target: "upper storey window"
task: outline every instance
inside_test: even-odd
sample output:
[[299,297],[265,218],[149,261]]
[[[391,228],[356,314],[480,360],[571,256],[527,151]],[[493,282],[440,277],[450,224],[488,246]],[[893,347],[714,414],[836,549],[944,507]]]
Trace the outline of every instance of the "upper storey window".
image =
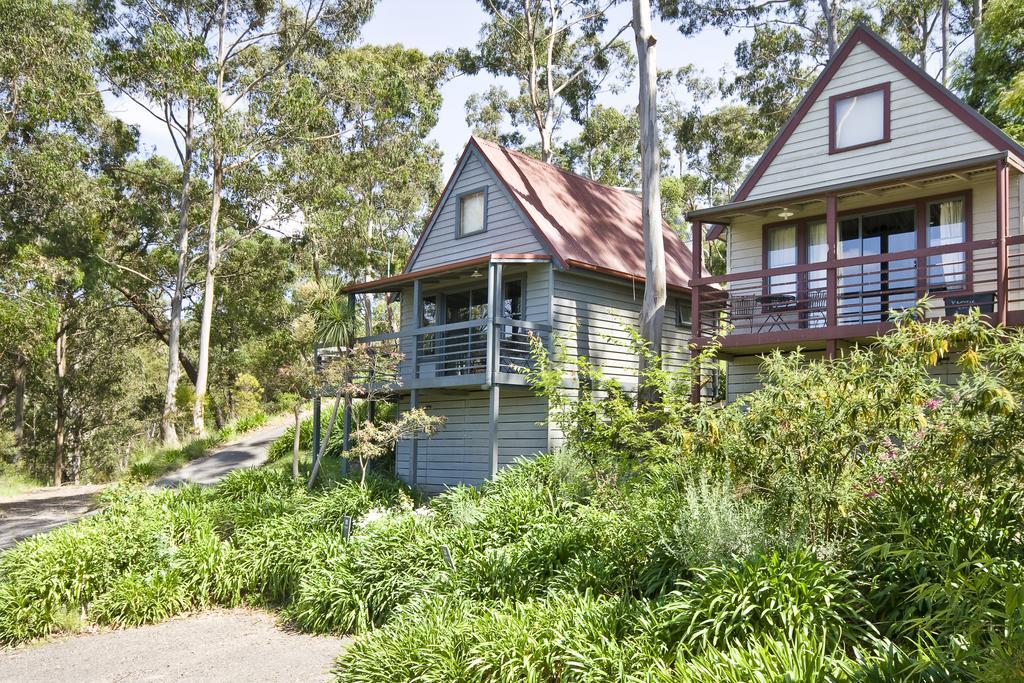
[[460,236],[467,236],[483,232],[485,228],[486,216],[486,191],[482,189],[460,195],[458,199],[458,228]]
[[832,154],[890,141],[890,89],[889,82],[833,96],[829,99],[830,113],[830,129],[829,152]]

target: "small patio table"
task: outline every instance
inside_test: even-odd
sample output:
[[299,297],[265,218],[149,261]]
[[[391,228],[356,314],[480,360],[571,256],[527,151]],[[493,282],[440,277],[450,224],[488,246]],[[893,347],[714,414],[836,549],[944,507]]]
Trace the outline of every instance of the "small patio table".
[[759,327],[759,334],[767,325],[768,331],[789,329],[789,322],[784,318],[784,313],[793,309],[796,303],[796,298],[793,294],[773,293],[755,297],[757,302],[763,305],[766,317]]

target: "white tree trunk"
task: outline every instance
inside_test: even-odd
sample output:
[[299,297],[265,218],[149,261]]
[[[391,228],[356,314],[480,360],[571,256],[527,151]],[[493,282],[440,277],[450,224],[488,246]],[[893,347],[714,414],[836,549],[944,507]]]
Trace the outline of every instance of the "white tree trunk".
[[[660,157],[657,124],[657,74],[655,54],[655,39],[651,33],[651,17],[649,0],[633,0],[633,25],[639,62],[639,110],[641,143],[642,207],[646,281],[640,319],[640,332],[654,354],[660,355],[662,350],[662,329],[667,296],[666,285],[666,268],[660,199]],[[646,363],[641,359],[640,373],[644,373]]]
[[63,473],[64,455],[66,443],[66,425],[67,421],[64,384],[67,367],[67,331],[66,320],[63,315],[58,318],[58,331],[55,341],[55,357],[54,374],[56,399],[55,404],[55,426],[53,476],[54,486],[59,487],[63,482]]
[[[224,170],[224,157],[218,130],[215,128],[213,134],[211,208],[208,231],[207,258],[204,286],[204,294],[199,342],[199,354],[193,411],[193,430],[200,436],[205,435],[205,409],[209,370],[210,340],[214,302],[215,274],[218,259],[217,238]],[[221,98],[224,87],[226,54],[225,49],[227,0],[221,0],[221,9],[218,27],[218,66],[215,93],[218,112],[222,117]],[[220,120],[214,123],[219,126]]]
[[175,446],[179,443],[175,426],[176,406],[176,391],[180,374],[179,367],[179,356],[182,304],[187,275],[189,235],[188,215],[190,204],[190,186],[193,149],[192,130],[192,109],[190,105],[188,114],[187,127],[183,147],[181,193],[179,209],[179,220],[176,249],[177,257],[177,266],[174,290],[171,299],[171,308],[168,329],[168,368],[161,425],[161,440],[165,446]]
[[219,225],[219,213],[221,202],[221,191],[223,179],[223,161],[222,154],[218,148],[214,153],[210,220],[208,228],[207,255],[202,313],[199,340],[199,353],[193,412],[193,429],[200,436],[205,435],[205,408],[208,385],[210,346],[213,310],[215,303],[215,270],[217,266],[218,256],[217,238]]
[[826,33],[826,42],[828,53],[830,57],[834,55],[837,48],[837,37],[835,8],[834,3],[829,0],[819,0],[819,5],[825,25]]
[[972,6],[973,14],[972,24],[973,28],[973,51],[976,56],[982,37],[983,9],[983,0],[973,0]]
[[941,47],[942,51],[941,60],[941,81],[943,85],[948,87],[949,82],[948,73],[950,51],[949,46],[949,32],[950,28],[949,21],[949,0],[941,0]]

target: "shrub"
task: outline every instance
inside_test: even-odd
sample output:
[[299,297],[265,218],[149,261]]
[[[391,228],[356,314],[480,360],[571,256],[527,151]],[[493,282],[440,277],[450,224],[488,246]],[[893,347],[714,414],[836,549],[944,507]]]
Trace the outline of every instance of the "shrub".
[[876,620],[893,639],[914,642],[920,637],[953,642],[951,657],[962,662],[977,660],[1006,645],[1020,654],[1024,627],[1024,493],[1018,485],[998,485],[981,491],[952,483],[908,476],[894,481],[881,496],[864,500],[857,513],[859,533],[854,552],[855,563]]
[[267,423],[269,419],[268,415],[263,410],[256,410],[237,419],[230,426],[232,431],[238,433],[245,433],[261,427]]
[[294,601],[286,612],[303,628],[316,633],[339,633],[360,632],[386,622],[397,607],[407,602],[415,595],[430,591],[439,584],[442,575],[446,570],[439,545],[428,522],[412,515],[390,514],[355,531],[349,543],[335,547],[301,578]]
[[678,661],[672,666],[660,665],[641,679],[647,681],[671,681],[675,683],[746,683],[750,681],[770,681],[780,683],[815,683],[832,680],[841,667],[841,653],[837,659],[833,650],[821,641],[800,637],[794,642],[789,640],[756,638],[746,642],[736,642],[719,649],[709,649],[692,658]]
[[90,615],[97,623],[122,627],[128,627],[160,621],[185,611],[193,604],[182,583],[180,575],[175,572],[157,570],[145,573],[129,572],[118,577],[102,595],[90,605]]
[[353,642],[338,659],[335,671],[339,683],[388,683],[399,680],[429,683],[446,683],[472,680],[469,671],[468,651],[476,637],[474,618],[485,610],[485,605],[453,596],[422,596],[401,607],[390,622],[382,628],[371,631]]
[[46,535],[30,538],[0,556],[0,642],[13,643],[47,634],[57,626],[61,612],[81,609],[105,593],[121,575],[157,565],[173,551],[172,531],[161,515],[163,499],[172,493],[151,496],[132,491],[119,490],[108,494],[109,508],[74,525],[60,528]]
[[[678,368],[662,362],[650,349],[635,327],[622,325],[624,340],[608,339],[624,348],[623,354],[645,358],[648,370],[644,374],[636,391],[629,391],[617,380],[606,376],[600,367],[583,356],[571,361],[561,341],[556,341],[556,353],[549,353],[547,346],[535,337],[531,347],[532,364],[527,377],[535,392],[545,397],[549,407],[549,420],[558,426],[565,438],[565,447],[611,481],[641,460],[675,459],[688,448],[695,426],[701,419],[701,408],[690,401],[690,390],[702,367],[711,361],[717,350],[716,344],[709,344]],[[567,380],[575,387],[573,391],[564,391]]]
[[105,510],[80,522],[28,540],[0,556],[0,643],[17,643],[62,629],[77,629],[85,622],[127,626],[156,621],[187,610],[212,605],[235,605],[245,601],[260,603],[287,603],[298,589],[299,579],[341,552],[340,515],[358,516],[379,505],[412,505],[405,486],[373,476],[364,489],[352,480],[312,495],[292,484],[287,475],[267,468],[234,472],[212,490],[193,486],[155,493],[121,486],[102,494]]
[[258,379],[249,373],[241,373],[235,380],[232,395],[232,402],[233,414],[239,418],[244,418],[253,414],[261,409],[263,394],[263,389]]
[[643,604],[631,599],[595,597],[588,593],[554,593],[544,598],[500,604],[483,612],[473,623],[474,640],[468,648],[469,670],[474,680],[537,681],[564,680],[591,681],[618,681],[625,672],[644,669],[652,664],[658,646],[646,638],[638,628],[645,622],[646,610]]
[[648,483],[638,487],[632,497],[637,500],[638,513],[634,517],[633,534],[649,536],[650,551],[638,578],[643,594],[654,597],[672,589],[678,581],[689,577],[693,569],[745,559],[756,551],[770,549],[777,543],[767,529],[761,503],[749,496],[739,497],[727,479],[717,480],[704,476],[695,479],[677,468],[663,466],[654,470]]
[[642,603],[632,600],[595,597],[585,593],[558,593],[542,598],[491,603],[441,596],[419,599],[402,609],[390,624],[359,639],[340,658],[336,669],[338,680],[348,683],[373,683],[397,680],[440,681],[621,681],[628,672],[645,670],[657,656],[656,643],[644,637],[641,628],[646,613]]
[[831,647],[865,642],[875,629],[863,616],[867,605],[846,573],[814,558],[802,550],[783,554],[757,555],[734,566],[714,566],[695,571],[695,579],[683,583],[680,590],[669,597],[660,609],[663,619],[662,632],[669,643],[678,643],[680,651],[698,653],[710,648],[726,648],[752,638],[783,639],[800,639],[824,643]]

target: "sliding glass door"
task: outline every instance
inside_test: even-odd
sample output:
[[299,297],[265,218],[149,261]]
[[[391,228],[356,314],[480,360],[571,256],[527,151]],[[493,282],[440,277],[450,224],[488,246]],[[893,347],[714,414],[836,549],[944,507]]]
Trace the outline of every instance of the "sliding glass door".
[[[907,308],[917,300],[916,273],[917,261],[912,257],[840,268],[838,281],[840,325],[886,321],[890,312]],[[917,242],[914,207],[910,207],[840,219],[839,227],[839,259],[898,253],[915,250]]]
[[[827,271],[823,269],[808,272],[805,277],[804,306],[806,313],[806,326],[814,328],[825,327],[827,319],[826,305],[827,301]],[[827,224],[823,221],[808,223],[807,227],[806,248],[806,263],[822,263],[826,261],[828,255],[827,238]]]
[[[462,328],[445,332],[445,364],[446,374],[463,374],[483,371],[486,361],[486,326],[475,326]],[[447,293],[444,298],[445,324],[460,323],[487,318],[487,287],[481,287],[459,292]]]

